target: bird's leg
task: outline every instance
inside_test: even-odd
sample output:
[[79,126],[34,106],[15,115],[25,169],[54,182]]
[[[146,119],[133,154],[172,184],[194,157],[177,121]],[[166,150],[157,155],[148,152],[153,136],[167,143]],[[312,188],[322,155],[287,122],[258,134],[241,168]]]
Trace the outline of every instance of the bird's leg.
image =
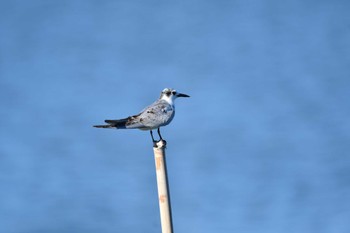
[[166,142],[162,137],[160,133],[160,128],[158,128],[157,131],[160,138],[160,141],[163,141],[166,146]]
[[153,142],[156,142],[154,139],[152,130],[150,130],[150,132],[152,139]]
[[162,137],[160,132],[160,128],[158,128],[157,131],[160,138],[160,141],[163,141],[164,145],[165,146],[166,146],[166,142]]
[[157,141],[154,139],[152,130],[150,130],[150,132],[152,139],[153,143],[153,147],[157,148],[158,147],[157,143],[160,141]]
[[160,128],[158,128],[157,131],[161,141],[162,139],[163,141],[163,139],[160,133]]

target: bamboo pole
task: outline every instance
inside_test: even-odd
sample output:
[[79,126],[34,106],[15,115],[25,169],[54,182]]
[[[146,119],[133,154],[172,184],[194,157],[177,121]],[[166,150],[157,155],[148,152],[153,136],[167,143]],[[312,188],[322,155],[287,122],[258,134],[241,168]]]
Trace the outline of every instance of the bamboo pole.
[[159,202],[160,214],[162,233],[173,233],[172,216],[171,212],[171,208],[169,188],[167,175],[167,171],[165,154],[166,142],[163,140],[161,140],[155,144],[153,148],[154,152],[157,181],[158,195]]

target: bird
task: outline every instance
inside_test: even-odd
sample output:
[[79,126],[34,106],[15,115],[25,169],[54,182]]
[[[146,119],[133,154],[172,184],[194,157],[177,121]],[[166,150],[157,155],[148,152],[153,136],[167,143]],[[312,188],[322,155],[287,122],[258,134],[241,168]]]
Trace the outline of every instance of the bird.
[[[165,88],[161,93],[160,98],[150,105],[145,108],[139,113],[122,119],[110,120],[105,120],[106,125],[95,125],[92,127],[101,128],[128,129],[132,129],[149,130],[152,138],[153,143],[164,141],[161,135],[160,131],[160,127],[166,126],[173,120],[175,113],[175,106],[174,102],[176,98],[181,97],[190,97],[188,94],[178,93],[175,89],[169,88]],[[152,130],[155,130],[156,128],[160,139],[161,140],[157,141],[154,139]]]

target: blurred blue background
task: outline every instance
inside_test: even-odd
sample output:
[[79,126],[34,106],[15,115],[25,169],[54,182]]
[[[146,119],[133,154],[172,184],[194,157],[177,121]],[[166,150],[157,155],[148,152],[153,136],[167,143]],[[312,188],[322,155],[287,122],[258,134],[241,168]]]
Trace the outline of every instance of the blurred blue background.
[[149,133],[135,130],[123,131],[95,129],[91,125],[103,123],[104,119],[125,117],[139,112],[142,108],[156,100],[164,87],[172,87],[192,97],[177,100],[177,114],[172,124],[161,131],[168,142],[167,155],[175,231],[196,233],[223,232],[257,233],[350,232],[350,120],[349,96],[350,78],[350,2],[345,0],[323,1],[257,1],[204,1],[192,0],[173,2],[151,1],[33,1],[0,1],[0,115],[0,232],[13,233],[64,233],[160,232],[160,226],[153,152]]

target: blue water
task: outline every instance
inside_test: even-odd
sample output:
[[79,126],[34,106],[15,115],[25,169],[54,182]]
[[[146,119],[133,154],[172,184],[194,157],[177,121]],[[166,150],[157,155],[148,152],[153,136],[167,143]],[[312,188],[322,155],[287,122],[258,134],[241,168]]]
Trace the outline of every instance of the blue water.
[[176,2],[144,1],[33,1],[1,1],[0,9],[0,233],[64,233],[160,232],[159,215],[152,145],[149,133],[135,130],[123,131],[96,129],[91,126],[109,118],[120,118],[135,114],[156,99],[163,88],[172,87],[192,97],[177,100],[177,112],[173,123],[162,130],[163,137],[168,141],[167,158],[175,232],[207,233],[211,232],[270,233],[350,233],[350,110],[349,106],[350,66],[350,2],[341,0],[329,1],[202,1],[192,0]]

